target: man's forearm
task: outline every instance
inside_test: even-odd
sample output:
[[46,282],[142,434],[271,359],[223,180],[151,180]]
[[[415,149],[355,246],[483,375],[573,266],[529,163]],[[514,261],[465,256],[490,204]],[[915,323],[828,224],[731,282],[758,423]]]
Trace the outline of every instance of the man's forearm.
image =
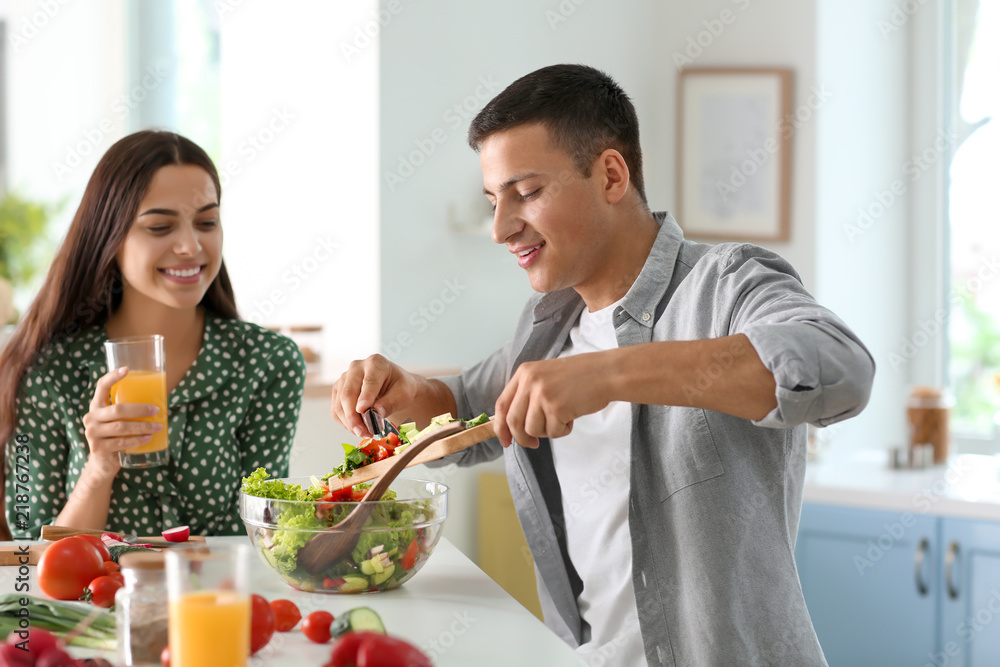
[[716,339],[693,341],[657,342],[620,348],[606,353],[613,356],[610,376],[612,399],[634,403],[705,408],[747,419],[760,420],[777,407],[775,378],[764,365],[747,337],[740,334]]

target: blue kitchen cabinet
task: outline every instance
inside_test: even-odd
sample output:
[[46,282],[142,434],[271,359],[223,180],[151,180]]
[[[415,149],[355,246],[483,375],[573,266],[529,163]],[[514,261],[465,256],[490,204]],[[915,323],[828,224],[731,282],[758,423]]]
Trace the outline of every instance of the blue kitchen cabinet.
[[942,600],[941,633],[936,658],[932,663],[939,666],[977,667],[981,665],[1000,665],[1000,523],[952,518],[941,518],[942,566],[940,570]]
[[803,507],[795,553],[804,596],[819,639],[831,667],[892,666],[924,666],[936,650],[941,581],[934,564],[938,559],[938,518],[923,515],[807,503]]

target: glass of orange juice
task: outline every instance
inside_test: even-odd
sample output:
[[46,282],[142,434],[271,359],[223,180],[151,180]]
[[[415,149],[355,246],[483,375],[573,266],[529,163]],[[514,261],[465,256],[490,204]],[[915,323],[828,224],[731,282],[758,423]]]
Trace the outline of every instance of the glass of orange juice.
[[120,464],[124,468],[142,468],[167,464],[169,459],[167,421],[167,396],[165,370],[164,339],[159,335],[112,339],[105,342],[105,349],[109,371],[125,366],[129,369],[127,374],[111,388],[111,403],[144,403],[156,405],[160,411],[154,416],[136,419],[132,421],[150,421],[160,423],[163,427],[161,431],[153,434],[150,442],[119,453]]
[[251,600],[249,587],[250,545],[242,543],[174,547],[165,551],[168,597],[169,643],[172,667],[243,667],[247,665],[250,650]]

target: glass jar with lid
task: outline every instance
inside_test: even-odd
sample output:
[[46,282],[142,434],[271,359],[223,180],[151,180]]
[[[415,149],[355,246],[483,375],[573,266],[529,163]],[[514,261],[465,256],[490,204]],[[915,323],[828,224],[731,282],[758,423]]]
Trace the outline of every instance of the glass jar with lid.
[[159,666],[161,652],[168,643],[168,599],[163,554],[159,552],[133,553],[122,554],[120,563],[125,585],[116,592],[115,604],[118,633],[118,659],[123,666]]

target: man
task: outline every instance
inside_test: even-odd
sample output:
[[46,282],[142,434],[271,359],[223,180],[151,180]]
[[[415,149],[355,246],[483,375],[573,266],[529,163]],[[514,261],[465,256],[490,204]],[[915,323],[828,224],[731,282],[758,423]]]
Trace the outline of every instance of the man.
[[471,123],[468,143],[480,152],[485,194],[495,208],[492,238],[512,253],[535,289],[507,346],[457,376],[431,379],[415,376],[377,355],[354,363],[334,387],[333,414],[347,427],[361,434],[360,412],[372,406],[396,419],[423,420],[447,411],[462,416],[495,412],[498,438],[456,455],[463,465],[504,456],[512,495],[535,562],[546,624],[597,665],[825,665],[802,595],[793,558],[803,485],[806,423],[829,424],[858,414],[867,402],[875,366],[869,352],[846,326],[807,294],[792,266],[773,253],[748,244],[703,245],[686,241],[671,216],[649,212],[643,187],[637,118],[631,102],[615,81],[590,67],[561,65],[537,70],[508,86]]

